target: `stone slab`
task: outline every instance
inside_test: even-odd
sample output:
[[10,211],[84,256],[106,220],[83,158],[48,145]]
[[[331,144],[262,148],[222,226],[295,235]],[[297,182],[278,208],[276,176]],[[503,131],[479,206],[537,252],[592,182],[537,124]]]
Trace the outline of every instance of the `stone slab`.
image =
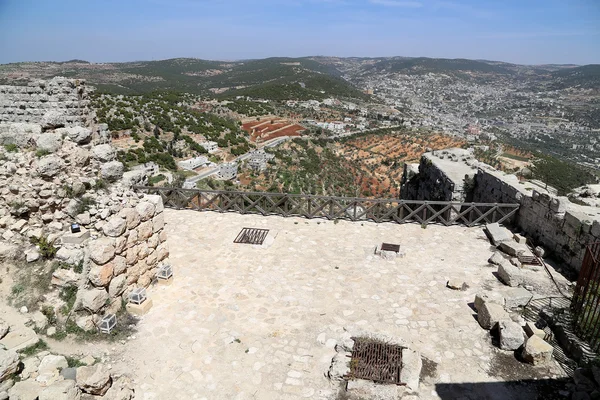
[[504,242],[512,241],[513,235],[511,231],[506,228],[502,227],[497,223],[493,223],[485,225],[485,232],[493,245],[498,246]]
[[18,351],[38,343],[39,338],[33,329],[26,327],[22,327],[22,328],[9,332],[4,338],[0,340],[0,344],[4,346],[6,349]]
[[532,293],[525,289],[520,287],[515,287],[517,288],[512,288],[503,290],[502,293],[505,300],[504,304],[506,308],[513,308],[522,307],[528,304],[531,299],[532,299],[533,295]]
[[524,325],[524,330],[527,336],[527,337],[536,336],[544,340],[546,339],[546,332],[543,330],[536,327],[534,323],[530,322],[526,322],[525,327]]
[[81,244],[86,240],[90,238],[90,231],[86,230],[85,228],[81,227],[81,232],[75,233],[65,233],[61,238],[61,242],[64,244]]
[[130,314],[139,316],[144,315],[149,312],[153,304],[152,299],[148,298],[142,303],[140,304],[129,303],[126,305],[126,309]]
[[157,281],[158,284],[164,286],[168,286],[172,285],[174,280],[174,276],[169,277],[171,278],[166,279],[158,278]]

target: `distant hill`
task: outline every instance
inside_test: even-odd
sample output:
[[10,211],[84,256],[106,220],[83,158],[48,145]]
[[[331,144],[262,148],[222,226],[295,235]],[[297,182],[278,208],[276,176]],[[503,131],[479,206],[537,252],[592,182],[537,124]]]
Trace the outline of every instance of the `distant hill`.
[[368,68],[379,71],[396,72],[401,72],[417,74],[428,73],[445,73],[468,72],[486,73],[507,74],[513,73],[511,70],[503,66],[504,63],[493,64],[488,62],[464,59],[446,59],[418,57],[420,58],[395,58],[382,60],[372,65]]
[[103,92],[118,94],[141,94],[159,90],[166,90],[222,97],[246,95],[271,99],[318,99],[331,96],[355,98],[365,98],[361,91],[344,78],[361,76],[366,78],[371,74],[399,73],[413,75],[432,73],[444,74],[467,80],[478,79],[537,79],[559,88],[571,86],[600,87],[600,66],[547,65],[531,66],[484,60],[452,59],[417,57],[342,58],[338,57],[315,56],[298,58],[279,57],[253,60],[229,61],[215,61],[190,58],[179,58],[155,61],[142,61],[118,63],[92,63],[82,60],[73,60],[62,62],[31,62],[0,65],[0,84],[25,84],[31,79],[46,79],[58,76],[83,78]]
[[585,88],[600,88],[600,64],[592,64],[573,68],[559,70],[552,73],[552,77],[556,79],[555,86],[562,88],[563,87],[568,87],[579,86]]
[[103,92],[119,94],[141,94],[159,90],[167,90],[200,94],[245,95],[279,97],[286,92],[286,98],[304,100],[331,96],[352,97],[363,97],[362,93],[341,77],[342,73],[333,66],[318,62],[309,58],[272,58],[231,62],[206,60],[187,58],[167,59],[169,60],[114,63],[90,63],[83,61],[21,63],[0,65],[0,83],[13,84],[39,78],[47,79],[56,76],[78,77],[86,79]]

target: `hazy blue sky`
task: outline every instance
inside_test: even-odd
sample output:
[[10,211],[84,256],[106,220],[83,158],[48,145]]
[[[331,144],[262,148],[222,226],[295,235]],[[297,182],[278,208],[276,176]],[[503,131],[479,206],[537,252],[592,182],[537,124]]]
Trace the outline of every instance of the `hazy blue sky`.
[[236,59],[281,56],[330,55],[335,56],[416,56],[485,59],[533,64],[540,63],[600,63],[600,0],[311,0],[0,0],[0,63],[27,61],[82,59],[95,62],[163,59],[177,57],[193,57],[209,59]]

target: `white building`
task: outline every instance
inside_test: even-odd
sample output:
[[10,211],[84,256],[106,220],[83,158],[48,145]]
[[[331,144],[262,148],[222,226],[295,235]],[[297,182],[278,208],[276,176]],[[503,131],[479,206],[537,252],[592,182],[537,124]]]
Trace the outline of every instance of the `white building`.
[[193,170],[202,166],[208,165],[210,163],[207,157],[203,156],[200,156],[186,160],[180,161],[177,163],[180,168],[187,170]]
[[131,167],[131,170],[139,170],[144,171],[151,176],[155,175],[159,173],[159,167],[156,163],[152,162],[146,162],[148,163],[141,164]]
[[258,171],[262,171],[266,169],[267,163],[270,160],[274,158],[274,154],[267,153],[262,149],[258,149],[260,150],[253,151],[250,156],[248,160],[248,167],[254,170]]
[[211,154],[217,151],[218,151],[218,146],[216,142],[212,141],[205,141],[207,142],[198,143],[207,150]]
[[235,179],[237,176],[237,171],[238,167],[237,163],[233,162],[228,162],[230,163],[224,163],[220,164],[218,173],[217,174],[218,179],[227,180]]

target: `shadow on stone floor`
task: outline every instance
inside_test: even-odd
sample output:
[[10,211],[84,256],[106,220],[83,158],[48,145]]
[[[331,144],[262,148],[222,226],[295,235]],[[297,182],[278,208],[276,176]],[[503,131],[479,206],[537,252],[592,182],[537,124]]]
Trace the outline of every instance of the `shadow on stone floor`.
[[564,400],[569,394],[566,390],[565,386],[570,380],[566,378],[561,378],[557,379],[526,379],[501,382],[459,383],[440,383],[435,385],[437,393],[442,400],[549,400],[559,399]]

